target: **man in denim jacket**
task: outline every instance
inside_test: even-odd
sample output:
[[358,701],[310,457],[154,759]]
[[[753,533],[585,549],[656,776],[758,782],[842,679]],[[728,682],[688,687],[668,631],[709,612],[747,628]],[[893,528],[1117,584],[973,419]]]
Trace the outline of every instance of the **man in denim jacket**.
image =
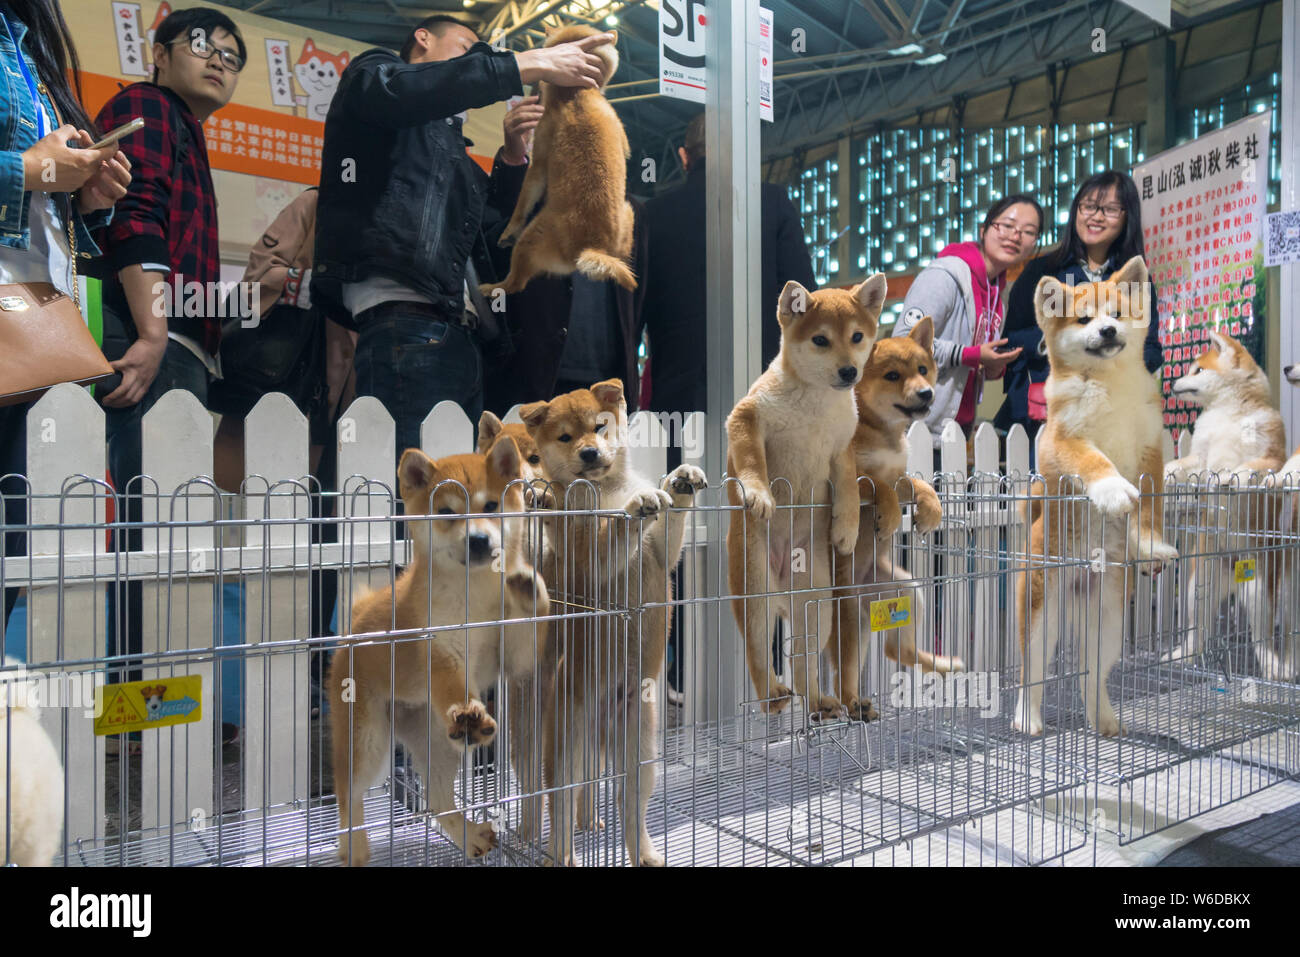
[[488,177],[468,156],[462,128],[465,111],[523,94],[523,85],[541,80],[565,86],[597,88],[601,63],[587,48],[610,38],[603,34],[566,44],[514,53],[492,49],[455,18],[437,14],[418,25],[398,56],[383,49],[366,50],[346,67],[326,117],[310,297],[331,319],[360,332],[356,352],[357,394],[377,396],[396,420],[397,454],[419,445],[420,423],[439,400],[456,400],[474,423],[483,408],[482,340],[497,324],[479,290],[471,253],[486,267],[499,252],[485,240],[493,223],[501,227],[513,211],[526,168],[525,138],[541,117],[541,106],[535,97],[527,97],[505,116],[505,142]]

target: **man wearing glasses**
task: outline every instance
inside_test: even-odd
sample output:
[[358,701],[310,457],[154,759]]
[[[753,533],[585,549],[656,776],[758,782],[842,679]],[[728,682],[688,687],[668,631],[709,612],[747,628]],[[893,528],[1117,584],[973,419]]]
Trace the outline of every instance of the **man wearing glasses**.
[[[220,278],[216,201],[202,126],[208,117],[231,101],[248,52],[235,24],[224,14],[208,8],[176,9],[157,26],[152,49],[154,79],[126,86],[107,102],[95,120],[106,132],[141,116],[146,126],[119,142],[132,164],[133,180],[102,240],[104,350],[122,381],[101,398],[106,409],[109,466],[115,488],[122,494],[137,493],[141,468],[141,418],[164,393],[177,388],[191,391],[206,407],[210,377],[219,375],[217,357],[222,321],[218,315],[185,315],[183,287],[196,280],[206,294]],[[131,650],[138,648],[138,582],[131,597]],[[138,521],[139,501],[127,501],[127,520]],[[171,286],[170,294],[160,297],[154,290],[161,282]]]

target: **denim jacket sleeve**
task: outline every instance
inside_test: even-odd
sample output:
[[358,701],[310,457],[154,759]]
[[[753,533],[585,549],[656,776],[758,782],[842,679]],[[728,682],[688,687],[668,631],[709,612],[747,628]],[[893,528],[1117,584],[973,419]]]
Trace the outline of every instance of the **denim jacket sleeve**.
[[0,229],[15,232],[19,230],[23,205],[25,199],[24,172],[21,151],[13,150],[0,151]]
[[[0,228],[18,231],[22,207],[29,199],[30,191],[26,190],[21,150],[0,150]],[[91,235],[91,231],[106,225],[111,221],[113,209],[99,210],[83,215],[75,207],[75,193],[69,198],[73,206],[73,211],[78,252],[85,252],[92,256],[99,256],[101,252]]]

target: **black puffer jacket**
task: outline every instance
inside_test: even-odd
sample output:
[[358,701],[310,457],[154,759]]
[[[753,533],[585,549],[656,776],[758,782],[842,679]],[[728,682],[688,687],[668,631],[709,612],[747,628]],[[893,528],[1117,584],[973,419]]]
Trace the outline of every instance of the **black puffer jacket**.
[[483,233],[485,210],[495,219],[510,217],[526,168],[496,162],[489,178],[467,154],[459,113],[523,94],[515,56],[478,42],[463,55],[448,61],[408,64],[389,51],[375,48],[360,55],[345,69],[326,118],[311,295],[331,319],[352,325],[342,304],[340,284],[379,275],[391,278],[426,296],[451,316],[462,311],[465,263],[473,250],[478,264],[488,251],[473,248]]

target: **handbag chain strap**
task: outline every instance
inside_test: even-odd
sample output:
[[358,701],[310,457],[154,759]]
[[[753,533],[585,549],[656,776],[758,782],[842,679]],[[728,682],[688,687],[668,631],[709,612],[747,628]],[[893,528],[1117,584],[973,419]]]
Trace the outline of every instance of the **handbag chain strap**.
[[74,216],[72,194],[68,194],[68,203],[67,227],[70,250],[70,257],[72,277],[71,290],[74,304],[81,309],[77,269],[77,247],[75,233],[75,220]]

